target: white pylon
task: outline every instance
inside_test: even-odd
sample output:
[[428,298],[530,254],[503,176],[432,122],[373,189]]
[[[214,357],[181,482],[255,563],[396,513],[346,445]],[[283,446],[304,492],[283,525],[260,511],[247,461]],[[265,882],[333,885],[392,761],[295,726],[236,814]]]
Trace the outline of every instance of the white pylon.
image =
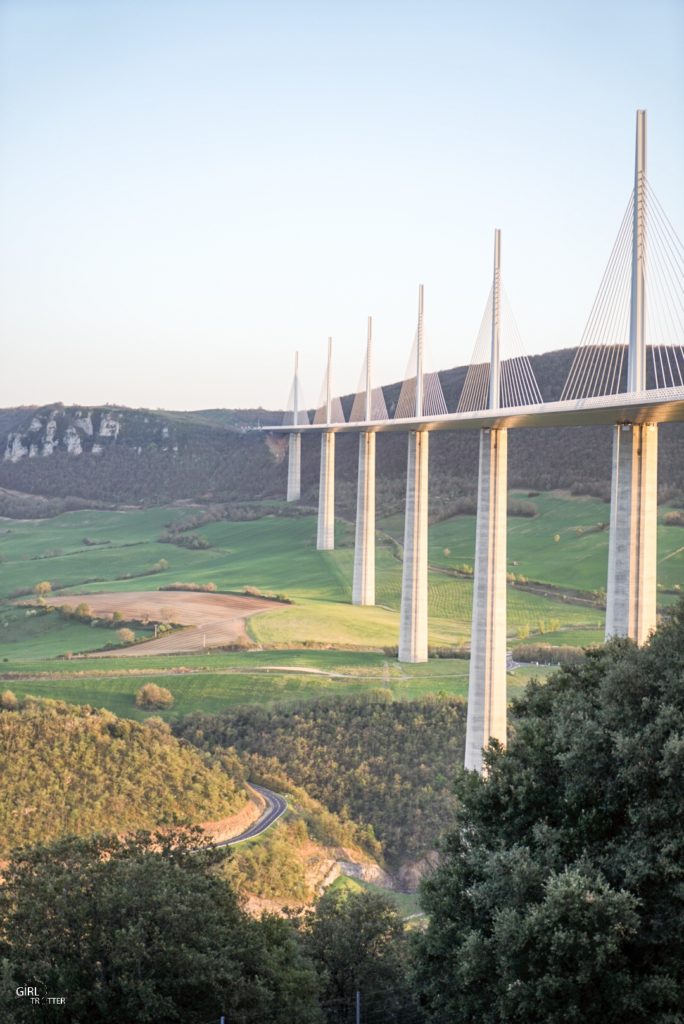
[[495,235],[493,280],[492,293],[492,324],[490,370],[489,405],[490,410],[498,409],[500,405],[500,334],[501,312],[501,275],[500,271],[501,255],[501,230],[496,228]]
[[424,287],[421,283],[419,287],[418,321],[417,332],[416,359],[416,385],[415,416],[420,418],[423,414],[424,360]]
[[[372,431],[364,431],[359,434],[359,445],[354,563],[353,570],[352,601],[353,605],[375,605],[375,466],[376,434]],[[366,372],[364,420],[368,423],[372,418],[372,372],[371,367],[372,345],[372,317],[368,316],[367,328]]]
[[628,361],[628,392],[640,392],[646,388],[645,303],[646,212],[646,110],[638,110],[636,120],[635,170],[633,221],[630,327]]

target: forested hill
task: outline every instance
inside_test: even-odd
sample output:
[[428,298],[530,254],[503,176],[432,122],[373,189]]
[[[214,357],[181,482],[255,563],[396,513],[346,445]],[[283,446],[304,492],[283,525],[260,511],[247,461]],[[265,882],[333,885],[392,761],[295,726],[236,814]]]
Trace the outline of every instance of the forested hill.
[[465,725],[465,706],[461,700],[444,697],[410,701],[393,701],[391,693],[381,690],[369,697],[324,699],[299,706],[283,706],[268,710],[259,706],[232,709],[216,715],[195,713],[173,724],[176,734],[210,752],[235,749],[250,765],[253,778],[284,771],[291,780],[341,818],[372,827],[390,866],[417,859],[436,847],[443,824],[453,811],[452,784],[453,766],[462,762]]
[[[282,412],[265,410],[205,410],[187,413],[106,407],[67,407],[59,405],[0,410],[0,438],[5,438],[0,459],[0,514],[15,516],[43,515],[86,504],[160,504],[175,500],[230,502],[283,497],[286,485],[286,438],[255,429],[282,422]],[[511,431],[509,442],[509,485],[538,490],[560,487],[609,497],[611,430],[603,427]],[[431,496],[436,504],[474,494],[478,437],[476,432],[434,434],[431,443]],[[401,504],[406,455],[404,435],[380,435],[378,439],[378,495],[380,511],[392,511]],[[684,424],[672,424],[661,428],[660,461],[660,499],[684,500]],[[557,400],[575,350],[567,349],[532,357],[532,365],[545,400]],[[353,511],[357,457],[357,438],[339,434],[337,449],[338,508],[344,513]],[[303,499],[314,501],[318,482],[318,439],[314,436],[303,440]],[[459,367],[439,373],[449,410],[456,409],[467,368]],[[396,406],[400,385],[395,383],[383,389],[390,413]],[[51,498],[47,507],[28,496]],[[347,412],[352,400],[349,395],[342,401]]]
[[121,832],[219,820],[238,811],[247,800],[243,769],[235,756],[223,751],[219,757],[205,754],[172,736],[169,727],[160,719],[150,718],[143,724],[119,718],[108,711],[28,698],[20,702],[8,691],[0,699],[0,859],[4,858],[12,847],[55,840],[70,833],[84,836],[107,831]]

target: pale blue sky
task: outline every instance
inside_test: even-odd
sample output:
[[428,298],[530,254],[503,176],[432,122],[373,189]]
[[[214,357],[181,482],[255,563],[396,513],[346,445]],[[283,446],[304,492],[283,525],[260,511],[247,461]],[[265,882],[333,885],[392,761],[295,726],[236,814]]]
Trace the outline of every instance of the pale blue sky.
[[374,314],[378,379],[388,382],[402,376],[414,330],[418,282],[424,282],[431,368],[468,362],[489,287],[493,228],[503,232],[503,278],[529,353],[577,343],[632,186],[635,109],[648,108],[649,179],[682,236],[684,229],[684,1],[528,2],[243,2],[203,0],[0,0],[0,406],[55,401],[193,408],[220,406],[283,406],[288,393],[293,350],[301,349],[304,392],[311,405],[319,393],[327,335],[336,342],[337,392],[354,390],[363,354],[366,316]]

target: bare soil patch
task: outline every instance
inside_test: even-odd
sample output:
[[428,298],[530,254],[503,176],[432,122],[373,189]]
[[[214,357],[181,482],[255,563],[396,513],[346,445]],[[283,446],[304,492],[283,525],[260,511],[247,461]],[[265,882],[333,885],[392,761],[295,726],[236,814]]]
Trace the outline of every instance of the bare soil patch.
[[174,624],[189,627],[134,646],[101,653],[92,656],[136,656],[192,652],[205,648],[225,646],[245,637],[245,621],[251,616],[260,612],[277,610],[280,606],[273,601],[247,596],[179,591],[142,591],[87,594],[54,595],[50,597],[50,604],[58,607],[62,605],[76,605],[83,601],[88,604],[92,614],[97,617],[108,618],[118,611],[125,620],[147,618],[151,623],[171,620]]

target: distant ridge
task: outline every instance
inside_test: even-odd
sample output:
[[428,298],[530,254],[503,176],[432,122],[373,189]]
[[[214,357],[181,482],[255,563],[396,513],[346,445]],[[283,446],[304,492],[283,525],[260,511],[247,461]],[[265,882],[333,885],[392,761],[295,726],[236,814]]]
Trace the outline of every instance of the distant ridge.
[[[257,409],[212,409],[186,412],[124,408],[119,406],[66,406],[59,404],[0,410],[0,489],[0,515],[21,516],[54,514],[62,508],[104,504],[159,504],[182,500],[218,503],[283,498],[286,485],[286,438],[256,429],[282,422],[282,411]],[[602,427],[510,431],[510,487],[543,490],[561,488],[608,497],[611,445],[611,431]],[[473,495],[478,439],[476,432],[433,435],[431,447],[431,503],[436,511],[449,502]],[[406,454],[405,437],[385,434],[378,438],[378,498],[381,512],[397,511],[402,505]],[[684,503],[684,423],[661,426],[659,497]],[[531,363],[545,401],[557,401],[576,349],[570,348],[531,357]],[[340,434],[337,450],[338,510],[351,516],[355,501],[357,438]],[[318,483],[318,438],[308,436],[303,443],[303,501],[315,502]],[[440,380],[449,410],[455,410],[468,367],[463,366],[440,372]],[[382,388],[390,415],[398,402],[400,382]],[[50,506],[31,511],[31,495],[51,499]],[[349,415],[354,395],[342,398],[345,415]]]

